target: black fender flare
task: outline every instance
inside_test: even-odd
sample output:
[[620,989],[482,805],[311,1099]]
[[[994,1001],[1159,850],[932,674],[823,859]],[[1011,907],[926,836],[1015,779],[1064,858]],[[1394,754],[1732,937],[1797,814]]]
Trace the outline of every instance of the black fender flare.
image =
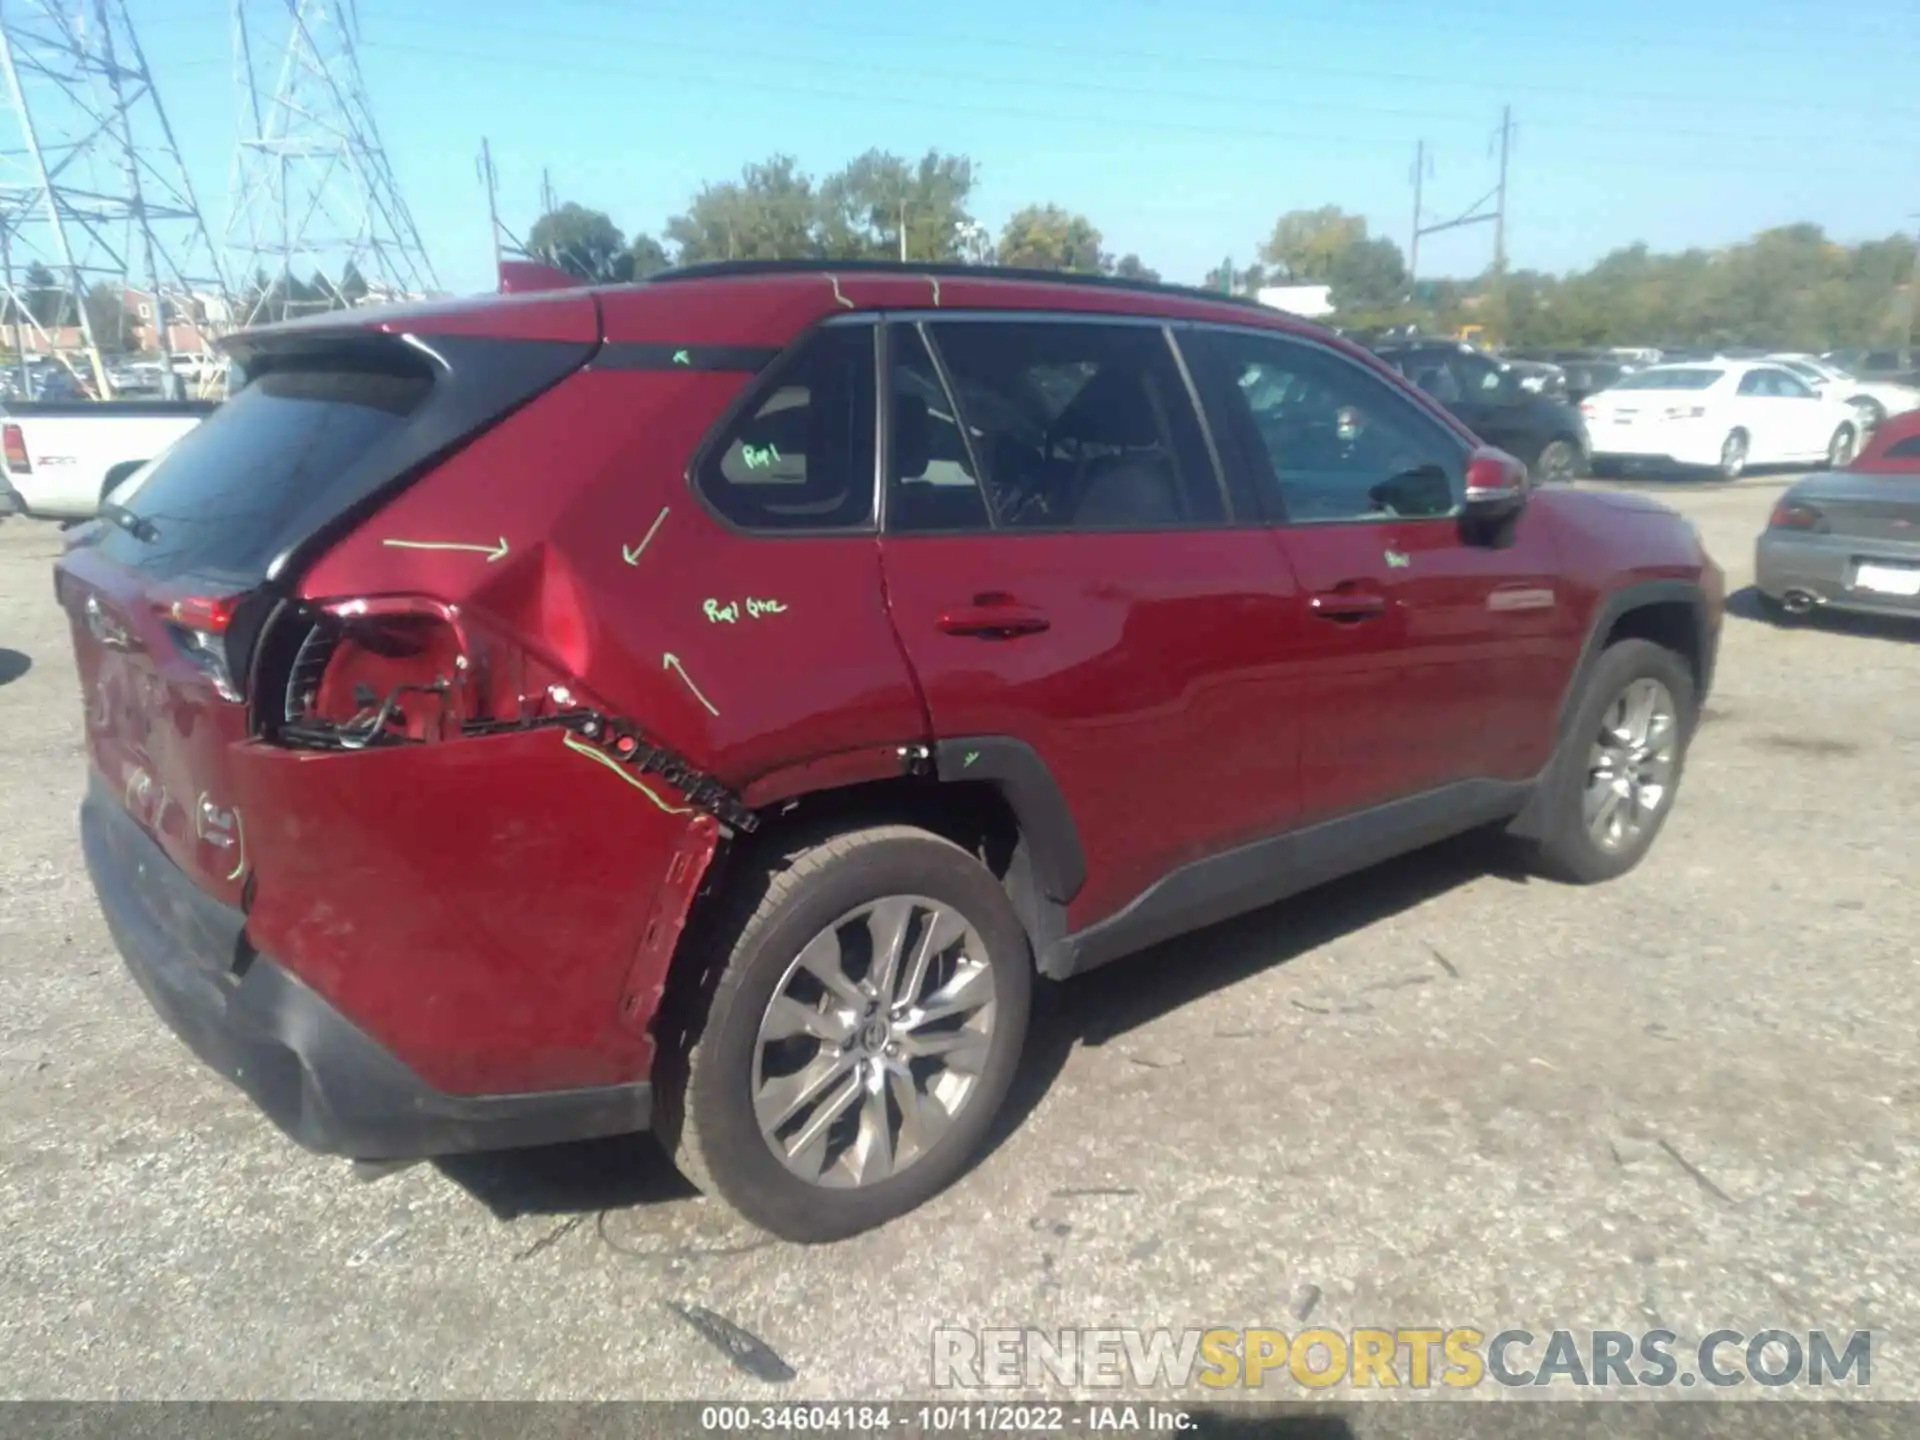
[[934,774],[940,782],[982,782],[996,787],[1012,812],[1021,835],[1005,881],[1017,912],[1027,929],[1037,959],[1066,932],[1067,906],[1085,884],[1087,869],[1084,850],[1068,802],[1043,758],[1025,741],[1001,734],[940,739],[933,746]]
[[1606,639],[1620,619],[1635,610],[1658,604],[1684,603],[1692,610],[1699,667],[1696,699],[1704,700],[1711,680],[1717,640],[1704,588],[1696,581],[1681,579],[1637,581],[1605,594],[1597,605],[1560,707],[1556,735],[1565,736],[1587,682],[1604,649]]
[[1607,593],[1598,602],[1562,698],[1556,722],[1554,751],[1534,785],[1534,793],[1510,827],[1511,834],[1533,836],[1538,828],[1540,797],[1546,792],[1566,753],[1565,741],[1593,670],[1605,649],[1608,637],[1621,619],[1635,610],[1658,604],[1685,603],[1692,612],[1698,661],[1696,702],[1703,701],[1711,684],[1718,638],[1704,588],[1696,580],[1661,579],[1634,582]]

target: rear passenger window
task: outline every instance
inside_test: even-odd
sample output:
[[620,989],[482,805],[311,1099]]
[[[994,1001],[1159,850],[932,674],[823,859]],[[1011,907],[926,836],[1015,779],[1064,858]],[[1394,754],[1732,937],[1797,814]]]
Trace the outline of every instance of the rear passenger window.
[[978,465],[992,523],[999,528],[1141,530],[1219,523],[1226,517],[1222,493],[1188,391],[1160,326],[1010,320],[932,323],[925,328],[951,380],[964,430],[966,463]]
[[709,452],[697,479],[701,494],[720,516],[745,529],[860,529],[872,524],[874,495],[874,328],[869,325],[842,325],[823,328],[775,369],[759,386],[752,401]]

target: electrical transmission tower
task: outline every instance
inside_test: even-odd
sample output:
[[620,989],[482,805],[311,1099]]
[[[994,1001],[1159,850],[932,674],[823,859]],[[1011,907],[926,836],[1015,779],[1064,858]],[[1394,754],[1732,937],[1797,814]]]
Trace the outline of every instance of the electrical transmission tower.
[[241,296],[243,324],[373,301],[424,296],[439,285],[381,142],[356,55],[359,25],[354,0],[233,0],[233,44],[240,100],[240,135],[225,248],[228,267]]
[[1500,126],[1497,132],[1498,178],[1495,186],[1458,217],[1434,224],[1423,224],[1422,197],[1424,180],[1432,174],[1429,152],[1424,141],[1419,142],[1412,176],[1414,195],[1414,218],[1409,274],[1417,279],[1421,237],[1472,225],[1491,224],[1494,228],[1494,255],[1492,273],[1497,283],[1505,275],[1507,260],[1506,240],[1509,158],[1516,125],[1512,117],[1511,106],[1503,107]]
[[124,0],[0,0],[0,285],[11,346],[20,358],[23,384],[27,349],[84,348],[100,396],[113,393],[100,354],[102,343],[118,348],[129,341],[128,284],[143,287],[154,339],[171,372],[171,328],[178,321],[204,332],[222,328],[230,318],[218,260]]

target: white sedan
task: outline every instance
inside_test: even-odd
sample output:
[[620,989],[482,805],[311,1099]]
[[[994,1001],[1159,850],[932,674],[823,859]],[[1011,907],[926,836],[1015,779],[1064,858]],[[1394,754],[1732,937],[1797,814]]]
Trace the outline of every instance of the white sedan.
[[1874,429],[1888,417],[1920,409],[1920,389],[1887,381],[1864,380],[1819,357],[1800,354],[1777,354],[1768,359],[1792,371],[1817,391],[1831,398],[1842,398],[1859,413],[1865,428]]
[[1857,411],[1843,399],[1824,397],[1783,366],[1769,362],[1718,361],[1654,366],[1626,376],[1582,402],[1596,465],[1635,460],[1714,469],[1733,479],[1751,465],[1823,463],[1842,467],[1853,457],[1863,427]]

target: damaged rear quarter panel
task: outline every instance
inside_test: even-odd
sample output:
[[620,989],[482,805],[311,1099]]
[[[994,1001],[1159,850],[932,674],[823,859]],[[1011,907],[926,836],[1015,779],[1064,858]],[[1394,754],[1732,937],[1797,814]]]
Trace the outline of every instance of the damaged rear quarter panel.
[[[504,1093],[616,1083],[644,1074],[651,1062],[651,1038],[620,1019],[623,993],[658,982],[630,975],[649,916],[678,849],[689,843],[703,871],[716,822],[695,812],[670,814],[613,771],[567,747],[565,731],[554,730],[342,753],[298,752],[256,744],[236,749],[235,780],[248,798],[248,850],[259,884],[247,925],[250,942],[292,970],[437,1088],[454,1093]],[[692,893],[684,868],[678,892]]]
[[[740,793],[758,778],[814,759],[921,739],[926,719],[888,619],[873,535],[785,537],[737,534],[710,516],[686,482],[686,461],[749,379],[738,372],[585,370],[534,402],[405,491],[320,558],[298,587],[313,601],[410,594],[448,602],[491,632],[512,637],[576,684],[579,702],[626,722]],[[249,931],[258,949],[279,958],[438,1087],[469,1094],[545,1089],[644,1078],[653,1059],[649,1024],[688,909],[720,830],[657,775],[628,775],[569,746],[565,731],[548,729],[333,754],[246,745],[242,784],[256,894]],[[483,547],[455,550],[390,545],[390,540]]]

